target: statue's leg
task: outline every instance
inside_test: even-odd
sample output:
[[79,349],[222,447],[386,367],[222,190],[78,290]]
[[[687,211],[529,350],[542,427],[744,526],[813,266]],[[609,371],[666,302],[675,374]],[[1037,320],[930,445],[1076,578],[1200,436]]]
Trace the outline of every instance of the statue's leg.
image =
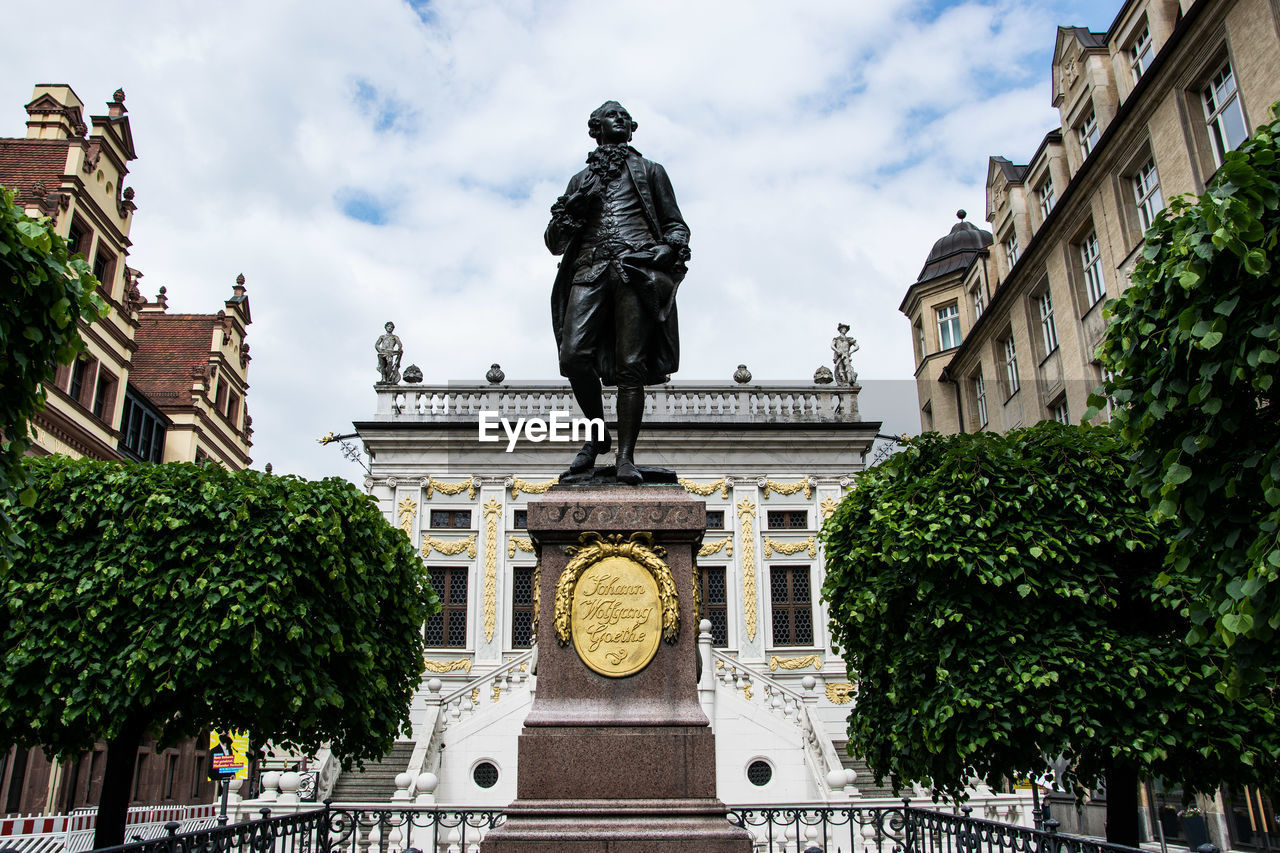
[[618,481],[635,485],[641,483],[644,479],[634,463],[634,450],[639,433],[644,409],[644,386],[619,385],[617,406],[618,410],[618,446],[616,468]]
[[[570,383],[577,401],[584,414],[588,418],[604,420],[603,400],[600,380],[596,376],[589,374],[577,374],[569,377]],[[570,473],[579,473],[592,469],[598,455],[609,451],[612,444],[610,434],[606,429],[602,440],[588,440],[575,457],[569,468]]]
[[651,344],[652,319],[642,304],[634,284],[615,287],[615,353],[618,389],[618,422],[617,479],[628,484],[640,484],[643,479],[634,462],[634,450],[640,430],[644,409],[644,386],[647,370],[646,350]]

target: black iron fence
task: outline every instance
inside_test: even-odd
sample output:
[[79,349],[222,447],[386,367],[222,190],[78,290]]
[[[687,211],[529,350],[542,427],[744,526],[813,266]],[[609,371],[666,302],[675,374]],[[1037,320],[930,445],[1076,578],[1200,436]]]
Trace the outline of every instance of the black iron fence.
[[[801,853],[814,847],[826,853],[1143,853],[1130,848],[1054,831],[1054,821],[1041,830],[972,817],[965,808],[959,813],[904,806],[790,806],[730,808],[728,820],[753,835],[755,853]],[[413,849],[422,853],[472,853],[487,832],[505,821],[501,810],[424,806],[379,809],[351,808],[326,804],[324,808],[293,814],[273,816],[264,808],[262,818],[201,831],[178,834],[179,823],[167,823],[165,836],[109,848],[99,853],[404,853]],[[1199,853],[1218,853],[1207,844]]]

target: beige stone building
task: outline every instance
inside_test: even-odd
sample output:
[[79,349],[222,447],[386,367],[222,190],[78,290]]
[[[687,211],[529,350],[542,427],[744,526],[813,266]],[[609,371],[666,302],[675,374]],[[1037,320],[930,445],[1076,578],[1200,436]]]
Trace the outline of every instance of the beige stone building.
[[[251,320],[243,275],[235,281],[230,297],[216,314],[170,314],[165,287],[151,303],[138,291],[142,274],[128,265],[135,192],[124,184],[136,154],[123,91],[117,90],[101,115],[84,118],[84,103],[67,84],[40,84],[26,107],[28,116],[26,137],[0,139],[0,185],[16,190],[16,200],[30,215],[50,217],[56,232],[90,263],[110,312],[104,319],[80,329],[88,349],[75,363],[61,367],[46,391],[47,405],[33,418],[34,454],[59,454],[96,459],[156,462],[212,460],[233,470],[249,467],[252,429],[246,406],[249,348],[244,337]],[[39,749],[7,748],[0,752],[0,814],[58,812],[97,803],[106,746],[100,748],[73,761],[50,763]],[[150,744],[139,751],[133,802],[174,804],[209,801],[214,786],[204,780],[204,750],[189,742],[157,754]]]
[[[1171,196],[1202,193],[1227,152],[1241,144],[1280,98],[1280,6],[1270,0],[1129,0],[1103,33],[1079,27],[1059,27],[1051,71],[1051,101],[1062,119],[1022,165],[998,155],[988,161],[985,216],[990,232],[963,219],[934,245],[916,282],[909,286],[900,308],[911,323],[922,428],[947,434],[1015,428],[1048,419],[1078,422],[1103,374],[1094,353],[1105,329],[1104,304],[1126,289],[1149,225]],[[1243,789],[1203,801],[1210,840],[1225,850],[1264,847],[1277,828],[1269,792]],[[1186,821],[1178,818],[1183,793],[1153,780],[1145,786],[1143,823],[1149,840],[1188,844]],[[1075,809],[1064,807],[1064,829],[1101,832],[1100,823],[1081,812],[1084,826],[1069,826]]]
[[1104,331],[1103,305],[1126,287],[1147,226],[1169,197],[1202,192],[1227,151],[1239,145],[1254,127],[1269,119],[1269,106],[1280,98],[1280,10],[1268,0],[1130,0],[1103,33],[1079,27],[1059,27],[1051,72],[1051,100],[1062,120],[1022,165],[994,155],[988,164],[985,217],[990,233],[963,221],[935,244],[917,281],[909,287],[900,308],[911,321],[922,428],[946,433],[1011,428],[1048,419],[1077,421],[1102,377],[1094,351]]

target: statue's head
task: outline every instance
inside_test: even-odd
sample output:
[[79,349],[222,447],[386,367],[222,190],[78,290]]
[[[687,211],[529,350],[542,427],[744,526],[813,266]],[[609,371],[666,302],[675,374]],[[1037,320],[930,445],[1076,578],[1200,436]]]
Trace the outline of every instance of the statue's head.
[[611,100],[604,103],[591,113],[588,123],[589,135],[600,144],[617,144],[629,142],[638,125],[623,106],[616,101]]
[[846,334],[849,331],[850,327],[849,325],[844,323],[840,323],[837,327],[839,333],[842,335]]
[[391,334],[394,330],[394,323],[389,321],[384,326],[386,333]]

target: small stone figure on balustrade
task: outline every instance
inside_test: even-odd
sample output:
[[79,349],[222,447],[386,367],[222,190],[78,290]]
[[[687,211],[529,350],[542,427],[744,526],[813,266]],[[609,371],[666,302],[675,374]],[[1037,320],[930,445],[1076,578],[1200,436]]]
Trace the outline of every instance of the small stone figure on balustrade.
[[859,347],[855,339],[846,335],[850,328],[847,324],[841,323],[837,326],[838,334],[832,341],[831,348],[833,352],[834,376],[836,383],[844,385],[854,385],[857,381],[857,375],[852,366],[851,360],[852,354],[858,351]]
[[375,346],[381,383],[390,384],[396,384],[401,380],[400,367],[403,351],[400,338],[394,334],[394,323],[388,321],[385,325],[385,333],[377,339]]

